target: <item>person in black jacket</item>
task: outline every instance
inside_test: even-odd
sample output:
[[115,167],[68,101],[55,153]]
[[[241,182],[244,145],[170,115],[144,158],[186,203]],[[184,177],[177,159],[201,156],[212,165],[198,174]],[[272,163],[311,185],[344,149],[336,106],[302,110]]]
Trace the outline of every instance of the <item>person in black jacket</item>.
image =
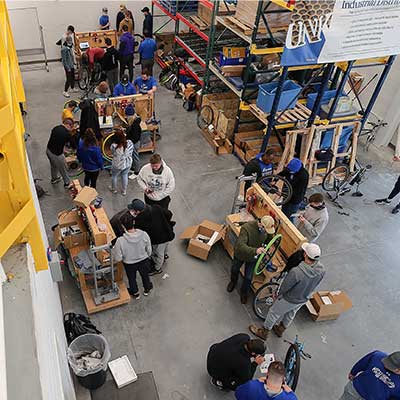
[[[254,158],[247,163],[244,169],[243,174],[245,176],[250,176],[256,174],[257,181],[264,176],[271,175],[273,172],[273,164],[275,160],[276,155],[276,151],[272,149],[268,149],[265,153],[260,153]],[[244,190],[245,194],[248,189],[249,189],[251,185],[251,181],[246,181]]]
[[110,88],[110,92],[113,93],[114,88],[119,81],[118,67],[119,53],[112,44],[111,38],[105,38],[105,43],[107,47],[105,54],[102,60],[103,69],[106,74],[106,77]]
[[282,211],[286,216],[292,220],[291,216],[297,212],[302,202],[303,202],[308,185],[309,179],[309,175],[307,171],[304,167],[300,159],[296,158],[293,158],[282,172],[279,173],[279,175],[287,179],[292,187],[292,196],[288,202],[282,206]]
[[131,11],[127,9],[126,5],[122,4],[120,6],[120,10],[117,14],[116,21],[116,31],[118,32],[120,28],[120,24],[123,19],[125,18],[125,15],[126,11],[129,15],[129,18],[133,20],[133,15]]
[[219,343],[214,344],[210,347],[207,358],[207,371],[212,378],[210,382],[222,390],[234,390],[239,386],[252,379],[258,364],[259,365],[265,361],[263,355],[266,350],[264,342],[258,339],[251,340],[249,335],[245,334],[237,334]]
[[128,209],[135,218],[135,227],[148,233],[152,246],[152,254],[151,258],[153,267],[149,274],[150,275],[154,275],[162,273],[162,267],[165,261],[168,257],[167,251],[169,242],[173,240],[175,236],[173,228],[175,223],[172,219],[172,212],[158,205],[146,205],[141,199],[135,199],[128,205]]
[[129,126],[126,130],[126,135],[127,139],[131,140],[134,145],[134,149],[132,155],[132,164],[131,169],[132,173],[128,176],[130,180],[136,179],[139,173],[140,169],[140,162],[139,151],[142,132],[141,125],[141,119],[139,115],[135,114],[136,115],[127,117],[128,122]]
[[78,104],[81,111],[80,122],[79,124],[81,135],[83,135],[89,127],[93,130],[98,140],[102,140],[102,136],[100,130],[99,117],[97,112],[93,101],[89,99],[86,99]]
[[144,7],[141,11],[144,15],[143,27],[143,31],[142,32],[144,36],[146,31],[147,32],[148,32],[150,36],[148,37],[152,37],[153,33],[153,17],[148,7]]

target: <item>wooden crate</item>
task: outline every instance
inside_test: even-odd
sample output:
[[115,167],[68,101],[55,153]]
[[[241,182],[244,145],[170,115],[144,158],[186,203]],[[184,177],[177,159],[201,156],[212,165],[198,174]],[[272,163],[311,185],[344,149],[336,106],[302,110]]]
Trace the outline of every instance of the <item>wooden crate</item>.
[[[212,24],[211,23],[212,17],[212,9],[208,8],[207,6],[200,2],[198,4],[198,15],[197,15],[202,21],[208,25]],[[218,15],[227,15],[235,11],[235,6],[226,4],[224,2],[220,2],[218,13]]]
[[90,47],[98,48],[98,47],[102,48],[106,48],[105,39],[110,38],[113,46],[117,47],[118,44],[117,33],[115,30],[99,30],[97,31],[83,32],[79,32],[75,33],[75,45],[78,50],[80,45],[78,44],[88,42]]

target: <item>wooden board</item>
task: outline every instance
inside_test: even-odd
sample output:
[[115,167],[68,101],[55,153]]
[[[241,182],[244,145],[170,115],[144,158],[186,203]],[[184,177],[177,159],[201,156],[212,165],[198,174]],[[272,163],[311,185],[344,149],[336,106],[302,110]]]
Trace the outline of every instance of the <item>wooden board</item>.
[[209,24],[207,22],[203,21],[201,17],[197,16],[191,16],[190,18],[195,25],[197,25],[200,30],[207,30],[209,28]]
[[97,47],[104,48],[106,47],[105,38],[110,38],[113,46],[117,47],[118,44],[117,33],[115,30],[97,30],[99,31],[79,32],[75,32],[75,45],[77,49],[80,53],[79,44],[82,43],[88,42],[90,47],[99,48]]

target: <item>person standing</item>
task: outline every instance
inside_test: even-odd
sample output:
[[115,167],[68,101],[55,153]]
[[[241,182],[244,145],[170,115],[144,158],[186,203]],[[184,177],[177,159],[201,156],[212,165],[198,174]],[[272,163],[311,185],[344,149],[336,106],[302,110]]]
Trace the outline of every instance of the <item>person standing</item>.
[[245,270],[242,284],[240,292],[241,303],[246,305],[255,266],[257,261],[257,256],[261,254],[264,251],[263,244],[268,244],[275,232],[274,219],[270,216],[263,216],[260,220],[250,221],[245,223],[241,226],[240,233],[234,248],[234,255],[231,270],[231,278],[226,290],[230,293],[235,289],[239,276],[241,267],[245,262]]
[[87,128],[91,128],[94,132],[98,141],[102,141],[102,135],[100,129],[99,116],[95,104],[94,100],[88,98],[84,100],[79,103],[79,108],[81,111],[79,127],[81,132],[86,132]]
[[84,186],[89,186],[96,189],[96,185],[98,176],[100,171],[104,169],[103,159],[100,148],[98,145],[97,140],[95,134],[92,129],[88,128],[85,133],[83,139],[80,139],[77,152],[77,158],[81,163],[85,174],[84,181]]
[[155,53],[157,49],[157,45],[155,41],[150,33],[146,31],[144,34],[144,40],[140,43],[138,51],[141,61],[142,69],[147,71],[150,76],[154,75],[153,74],[153,70]]
[[314,242],[318,239],[321,234],[325,229],[327,225],[329,220],[329,216],[328,211],[321,193],[315,193],[310,196],[308,200],[308,205],[303,213],[302,211],[299,216],[295,220],[295,225],[302,235],[306,237],[309,242]]
[[120,38],[119,52],[120,56],[120,80],[125,72],[126,67],[129,73],[129,81],[132,82],[133,78],[134,64],[133,66],[134,48],[134,39],[132,35],[128,30],[128,26],[124,25],[122,27],[123,34]]
[[127,9],[125,4],[121,4],[120,6],[120,10],[117,15],[116,20],[116,29],[118,32],[121,26],[120,25],[121,21],[125,18],[125,12],[128,12],[129,18],[133,20],[133,15],[131,11]]
[[400,399],[400,350],[389,355],[380,351],[373,351],[365,356],[354,365],[348,376],[349,381],[345,387],[344,392],[340,399],[341,400],[383,400]]
[[172,219],[172,212],[158,205],[146,205],[139,199],[135,199],[128,205],[128,209],[135,218],[135,226],[139,229],[143,230],[148,233],[152,243],[152,268],[149,275],[154,275],[162,273],[162,269],[164,262],[168,257],[167,251],[169,242],[173,240],[175,236],[173,228],[175,223]]
[[146,203],[152,205],[157,204],[166,209],[167,209],[171,200],[170,196],[175,188],[175,179],[172,171],[162,159],[159,154],[153,154],[150,159],[150,162],[142,167],[137,178],[139,186],[141,187],[144,192],[144,199]]
[[119,52],[112,44],[111,38],[105,38],[106,50],[105,54],[103,58],[103,69],[106,75],[107,80],[110,88],[110,92],[113,93],[115,87],[118,83],[118,68]]
[[120,26],[118,33],[119,37],[120,36],[124,33],[123,27],[126,26],[129,33],[133,35],[134,31],[134,22],[131,16],[128,11],[125,11],[124,15],[124,19],[121,21]]
[[112,193],[117,194],[117,186],[118,176],[121,176],[121,182],[122,188],[121,192],[124,197],[126,194],[128,182],[128,176],[130,168],[132,163],[132,159],[133,143],[129,140],[127,140],[125,134],[120,130],[116,130],[114,142],[111,146],[111,151],[113,156],[112,161],[112,166],[111,170],[112,176],[111,181],[111,185],[109,188]]
[[285,367],[282,362],[274,361],[269,365],[267,373],[265,377],[262,377],[256,380],[251,380],[238,387],[235,392],[236,400],[297,400],[297,397],[289,386],[285,384]]
[[144,15],[143,26],[142,32],[145,37],[145,32],[147,32],[150,36],[148,37],[152,37],[153,35],[153,17],[148,7],[144,7],[141,11]]
[[304,167],[300,159],[294,157],[288,164],[284,170],[279,173],[279,175],[287,179],[292,187],[292,196],[288,202],[282,206],[282,212],[289,218],[298,211],[302,202],[303,202],[308,185],[309,179],[309,175],[307,171]]
[[[276,300],[270,308],[266,317],[263,328],[255,325],[250,325],[249,330],[256,336],[266,341],[271,329],[278,337],[282,337],[283,333],[293,321],[297,312],[309,299],[312,293],[323,279],[325,272],[323,265],[319,262],[321,251],[318,245],[311,243],[305,243],[301,246],[304,251],[304,261],[297,266],[291,269],[284,279],[279,289]],[[275,324],[280,321],[279,325]]]
[[107,7],[103,7],[102,12],[102,14],[99,19],[99,29],[102,30],[106,30],[110,29],[110,24],[109,20],[108,11]]
[[71,141],[71,131],[74,127],[74,120],[66,118],[62,124],[57,126],[52,129],[48,144],[47,142],[46,154],[49,160],[51,168],[51,183],[55,184],[61,181],[61,176],[63,180],[65,189],[70,186],[70,179],[67,172],[65,156],[64,155],[64,146]]
[[121,81],[114,87],[113,94],[114,97],[120,96],[124,96],[136,94],[136,92],[135,88],[132,83],[129,82],[129,77],[126,73],[121,77]]
[[138,93],[145,94],[153,94],[157,89],[157,84],[156,80],[150,73],[147,69],[142,69],[142,73],[140,77],[139,75],[134,81],[134,84]]
[[68,89],[71,88],[71,92],[75,92],[74,88],[75,82],[74,56],[73,53],[73,44],[72,37],[69,35],[66,37],[61,49],[61,57],[63,66],[65,71],[66,79],[63,93],[64,97],[69,98],[70,94],[68,93]]
[[133,156],[133,160],[131,169],[132,173],[128,176],[130,180],[136,179],[139,173],[140,169],[140,161],[139,152],[142,132],[141,125],[141,119],[139,115],[135,114],[135,115],[127,117],[128,126],[126,130],[126,135],[129,140],[131,140],[134,145]]
[[128,292],[133,298],[138,299],[140,298],[140,293],[137,285],[136,276],[138,271],[140,273],[144,289],[144,295],[148,296],[153,288],[148,273],[150,265],[151,246],[151,242],[147,233],[134,227],[134,220],[133,216],[126,212],[121,218],[121,222],[126,232],[120,237],[117,240],[113,250],[114,261],[118,262],[122,261],[128,278],[129,284]]
[[[379,199],[376,199],[375,202],[377,204],[383,204],[388,205],[390,204],[392,199],[397,196],[400,192],[400,176],[399,176],[391,192],[388,197]],[[399,202],[392,211],[392,214],[396,214],[400,212],[400,202]]]
[[211,383],[222,390],[234,390],[239,386],[247,382],[252,379],[256,370],[258,365],[261,365],[264,361],[263,355],[266,350],[265,344],[261,340],[255,339],[251,340],[248,334],[237,334],[219,343],[213,344],[210,348],[207,357],[207,370],[211,378]]

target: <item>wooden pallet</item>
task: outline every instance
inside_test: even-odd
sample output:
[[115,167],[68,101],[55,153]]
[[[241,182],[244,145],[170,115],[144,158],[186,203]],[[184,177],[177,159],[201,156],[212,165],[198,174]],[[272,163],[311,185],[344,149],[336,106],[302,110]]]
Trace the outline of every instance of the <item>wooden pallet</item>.
[[[311,115],[311,111],[305,106],[301,103],[297,102],[294,109],[289,109],[283,112],[277,112],[278,119],[276,124],[296,124],[300,121],[301,122],[307,122]],[[262,122],[266,125],[269,123],[268,118],[270,114],[265,113],[259,108],[258,108],[256,104],[250,104],[250,111]]]
[[[228,16],[224,18],[225,22],[229,24],[233,27],[240,30],[241,32],[247,36],[251,36],[253,31],[253,28],[247,25],[236,18],[232,16]],[[258,33],[262,34],[266,34],[267,32],[266,28],[259,27],[258,32]]]
[[204,30],[208,30],[210,26],[208,26],[210,25],[198,16],[191,16],[190,18],[193,23],[202,31]]

